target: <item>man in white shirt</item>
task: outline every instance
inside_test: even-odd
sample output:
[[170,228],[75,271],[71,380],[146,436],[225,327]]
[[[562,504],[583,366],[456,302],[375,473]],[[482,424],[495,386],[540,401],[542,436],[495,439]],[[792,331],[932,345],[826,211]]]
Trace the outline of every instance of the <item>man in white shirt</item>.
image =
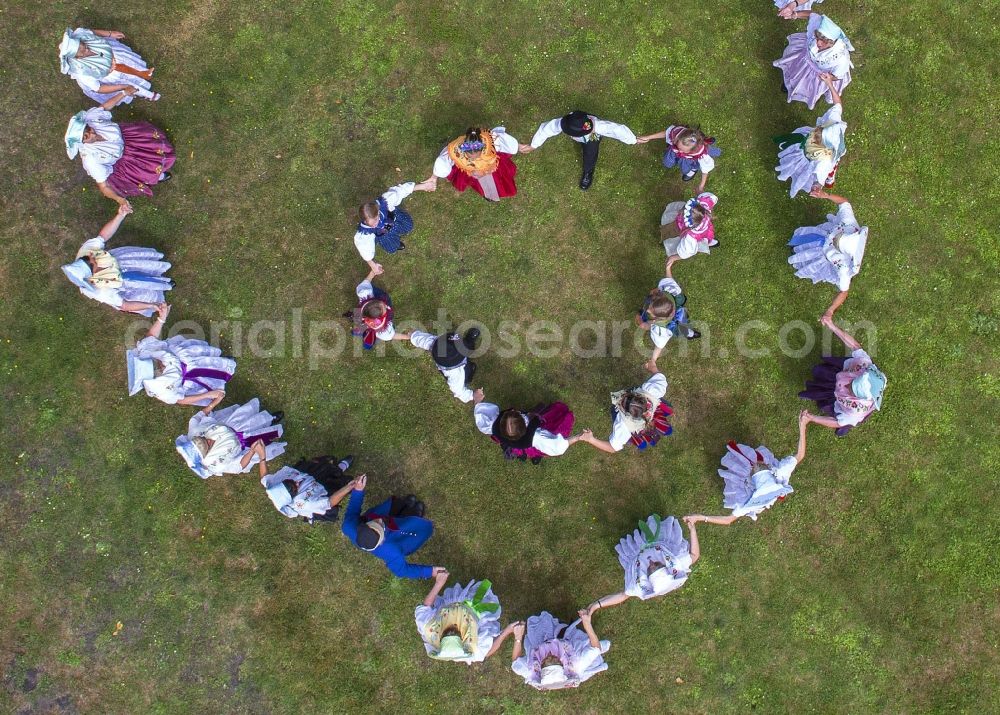
[[430,353],[438,370],[445,379],[454,396],[464,403],[472,401],[474,394],[470,384],[477,367],[475,362],[469,360],[468,355],[476,350],[481,331],[477,328],[470,328],[463,337],[453,332],[438,336],[421,331],[413,331],[410,335],[411,344]]
[[553,119],[540,125],[529,145],[523,145],[519,147],[521,153],[527,153],[538,148],[548,139],[562,133],[566,134],[574,141],[580,144],[583,152],[583,172],[580,182],[580,189],[587,190],[592,183],[594,171],[597,162],[601,137],[608,137],[616,139],[626,144],[634,145],[638,142],[636,136],[627,126],[603,120],[578,110],[576,110],[560,118]]

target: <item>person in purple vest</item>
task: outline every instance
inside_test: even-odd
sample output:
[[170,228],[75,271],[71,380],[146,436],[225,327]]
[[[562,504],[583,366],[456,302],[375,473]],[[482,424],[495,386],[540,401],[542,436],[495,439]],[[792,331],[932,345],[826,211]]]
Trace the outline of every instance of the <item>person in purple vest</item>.
[[202,340],[174,336],[164,341],[159,338],[171,306],[163,304],[157,309],[158,315],[145,337],[137,343],[135,349],[126,351],[129,396],[144,390],[148,395],[168,404],[205,406],[225,395],[226,384],[232,377],[237,366],[234,359],[222,356],[221,350]]
[[355,481],[342,522],[342,531],[355,546],[383,560],[388,569],[397,577],[419,579],[431,578],[446,570],[442,567],[409,563],[406,558],[417,551],[432,535],[433,525],[429,519],[424,518],[425,506],[411,494],[402,500],[394,496],[362,514],[367,475],[361,474]]

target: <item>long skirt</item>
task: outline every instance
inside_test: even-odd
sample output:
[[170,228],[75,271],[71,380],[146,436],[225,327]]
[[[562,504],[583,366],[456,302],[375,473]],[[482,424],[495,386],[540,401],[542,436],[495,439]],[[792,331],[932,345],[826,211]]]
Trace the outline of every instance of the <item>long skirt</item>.
[[[463,192],[470,187],[486,199],[495,200],[516,195],[517,191],[515,179],[517,169],[509,154],[498,152],[499,163],[497,169],[490,175],[481,179],[475,178],[461,170],[457,166],[453,167],[448,179],[458,191]],[[491,197],[493,190],[495,190],[495,196]]]
[[[800,398],[815,401],[818,410],[822,415],[835,418],[837,417],[834,407],[836,400],[835,392],[837,375],[843,371],[847,357],[824,356],[819,364],[812,368],[812,378],[806,381],[805,389],[798,394]],[[845,436],[852,428],[852,424],[837,428],[836,436]]]
[[[125,44],[112,38],[104,38],[111,47],[114,63],[127,66],[137,70],[147,70],[148,66],[141,56]],[[140,90],[135,96],[148,98],[151,94],[151,83],[141,77],[112,69],[106,76],[100,79],[99,83],[106,85],[116,85],[123,84],[135,87]],[[85,95],[92,99],[98,104],[102,104],[112,97],[115,93],[101,93],[85,85],[85,81],[77,81]],[[133,101],[134,96],[126,96],[120,104],[129,104]]]
[[[124,301],[147,302],[157,304],[165,301],[165,292],[173,287],[173,281],[165,276],[172,264],[162,260],[163,254],[152,248],[126,246],[112,249],[109,252],[116,260],[122,273],[123,285],[118,289],[118,293]],[[152,309],[141,313],[147,317],[152,315]]]
[[140,195],[152,196],[151,186],[159,182],[161,175],[173,166],[176,158],[174,148],[167,139],[164,132],[148,122],[137,122],[120,124],[124,145],[123,154],[114,165],[108,182],[119,195],[126,197]]
[[[820,68],[810,56],[806,33],[796,33],[788,36],[788,43],[781,58],[773,62],[773,66],[782,70],[784,84],[788,93],[788,102],[799,101],[803,102],[812,110],[820,97],[824,97],[832,104],[832,97],[828,88],[818,77],[825,70]],[[835,79],[834,85],[840,95],[852,80],[849,69],[844,77]]]

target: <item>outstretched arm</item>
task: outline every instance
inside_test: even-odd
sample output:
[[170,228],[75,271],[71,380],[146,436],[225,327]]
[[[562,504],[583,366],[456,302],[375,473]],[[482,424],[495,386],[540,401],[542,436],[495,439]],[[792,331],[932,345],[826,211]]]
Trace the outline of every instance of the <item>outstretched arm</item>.
[[126,207],[130,210],[133,209],[129,201],[115,192],[107,182],[97,182],[97,187],[101,194],[119,204],[119,206]]
[[585,429],[580,436],[580,440],[589,444],[599,450],[608,453],[615,453],[618,451],[607,441],[596,438],[591,430]]
[[829,319],[831,322],[836,311],[846,302],[849,292],[845,290],[846,291],[839,291],[836,295],[830,306],[824,314],[823,318]]
[[[824,72],[819,75],[820,80],[827,86],[831,94],[832,104],[842,104],[842,99],[834,84],[835,77],[830,73]],[[809,12],[806,16],[813,13]]]
[[115,93],[108,99],[100,105],[104,110],[109,111],[119,104],[126,98],[135,94],[138,89],[132,86],[128,86],[124,89]]
[[797,451],[795,456],[797,465],[801,464],[805,457],[806,453],[806,439],[807,429],[810,419],[810,414],[808,410],[801,410],[799,417],[799,438]]
[[651,134],[640,136],[637,137],[637,143],[642,144],[646,143],[652,140],[659,139],[666,139],[666,130]]
[[687,524],[689,528],[690,542],[692,562],[692,566],[700,559],[700,546],[694,518],[686,517],[684,520]]
[[133,212],[132,206],[126,203],[120,204],[114,217],[104,225],[99,234],[102,239],[107,243],[114,235],[123,222],[125,217]]
[[[510,624],[495,638],[491,647],[484,659],[487,659],[496,653],[502,646],[505,640],[510,636],[516,634],[519,626],[523,627],[523,623],[519,621]],[[515,644],[519,641],[515,636]]]
[[157,307],[158,317],[152,324],[147,332],[146,337],[159,338],[166,319],[169,314],[171,306],[168,304],[164,303]]
[[601,646],[600,641],[592,625],[590,612],[586,609],[582,609],[578,613],[583,627],[588,637],[591,646],[599,650]]
[[825,315],[821,318],[821,323],[829,328],[849,349],[854,350],[862,349],[860,343],[851,335],[836,325],[832,318]]
[[734,515],[724,516],[709,516],[698,514],[686,516],[684,521],[689,524],[689,528],[693,523],[701,522],[718,525],[728,526],[740,518],[740,517]]
[[512,650],[512,663],[514,662],[523,655],[523,641],[526,625],[522,622],[514,627],[514,646]]
[[211,403],[200,410],[205,415],[210,414],[221,402],[225,396],[224,390],[216,390]]
[[225,394],[224,390],[211,390],[204,392],[190,395],[180,399],[176,404],[183,405],[194,405],[206,398],[211,400],[223,397]]
[[423,601],[423,605],[427,607],[431,607],[445,585],[449,577],[449,572],[445,569],[441,569],[435,576],[435,580],[431,589]]
[[630,594],[623,592],[603,596],[595,601],[588,605],[587,610],[592,615],[594,611],[617,606],[631,598]]

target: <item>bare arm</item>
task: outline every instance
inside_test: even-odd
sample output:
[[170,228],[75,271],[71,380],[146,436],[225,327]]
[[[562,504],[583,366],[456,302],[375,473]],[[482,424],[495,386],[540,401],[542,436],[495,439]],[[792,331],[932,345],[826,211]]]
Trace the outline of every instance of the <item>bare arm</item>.
[[171,308],[172,307],[165,303],[157,307],[158,317],[152,324],[147,333],[146,337],[152,337],[156,339],[159,339],[161,332]]
[[700,559],[700,546],[695,524],[697,522],[692,518],[688,517],[684,519],[689,528],[690,541],[692,562],[692,566]]
[[353,480],[346,485],[332,494],[330,497],[330,507],[332,508],[337,506],[355,489],[355,482]]
[[630,594],[623,592],[603,596],[592,603],[588,607],[588,611],[592,614],[597,610],[618,606],[631,598]]
[[449,572],[446,570],[442,570],[437,573],[433,586],[423,601],[423,605],[427,607],[431,607],[445,585],[449,577]]
[[593,434],[591,430],[584,430],[580,437],[580,441],[586,442],[598,450],[613,454],[617,452],[612,445],[608,441],[597,439]]
[[806,437],[810,414],[808,410],[802,410],[799,417],[799,438],[797,450],[795,457],[796,457],[797,464],[801,464],[806,455]]
[[685,517],[685,521],[690,525],[693,523],[700,522],[718,525],[728,526],[740,518],[740,517],[734,515],[724,516],[709,516],[698,514]]
[[[204,407],[201,411],[204,415],[210,414],[221,402],[225,396],[225,392],[221,390],[216,390],[216,395],[210,404]],[[256,443],[259,444],[260,440]]]
[[515,622],[510,624],[495,638],[491,647],[485,657],[487,659],[496,653],[502,646],[504,642],[509,636],[514,635],[520,622]]
[[845,303],[849,293],[848,291],[839,291],[823,316],[824,318],[828,318],[831,322],[836,311]]
[[583,627],[589,639],[591,646],[600,650],[600,640],[593,628],[591,621],[591,616],[588,610],[584,609],[578,612]]
[[119,195],[105,182],[98,182],[97,187],[101,194],[122,206],[126,206],[131,210],[131,204],[123,197]]
[[[819,77],[826,85],[831,94],[832,104],[842,104],[842,99],[837,90],[834,84],[834,77],[831,73],[824,72],[819,75]],[[809,12],[805,15],[807,16],[814,13]]]
[[131,206],[120,205],[114,217],[106,223],[99,233],[99,236],[107,243],[114,235],[123,222],[125,217],[133,211]]
[[264,445],[262,440],[257,440],[241,459],[240,464],[241,469],[245,469],[250,462],[251,462],[254,455],[258,456],[260,460],[262,472],[262,477],[266,472],[266,465],[263,464],[266,460],[266,454]]
[[852,350],[862,349],[860,343],[852,336],[842,329],[833,321],[832,317],[828,318],[825,315],[820,321],[829,328],[846,346]]
[[637,143],[643,144],[656,139],[666,139],[666,130],[651,134],[641,136],[637,137]]
[[123,90],[114,94],[108,99],[100,105],[103,109],[109,111],[119,104],[127,97],[134,94],[136,90],[134,87],[130,87],[126,90]]
[[516,625],[514,629],[514,645],[512,651],[512,663],[523,655],[523,639],[525,631],[525,625],[523,622]]

